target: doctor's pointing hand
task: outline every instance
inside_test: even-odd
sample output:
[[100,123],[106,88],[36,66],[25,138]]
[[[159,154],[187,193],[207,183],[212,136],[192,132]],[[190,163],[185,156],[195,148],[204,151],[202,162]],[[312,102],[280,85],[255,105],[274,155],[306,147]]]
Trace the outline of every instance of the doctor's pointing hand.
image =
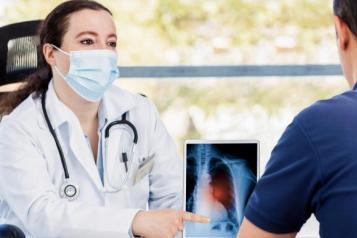
[[206,217],[187,212],[169,209],[157,211],[151,211],[144,213],[139,212],[134,220],[133,230],[135,234],[137,234],[146,238],[159,238],[174,237],[178,231],[183,231],[183,222],[186,221],[193,222],[208,223],[209,219]]
[[4,223],[16,225],[25,232],[27,237],[129,237],[140,236],[150,238],[173,237],[183,228],[183,221],[208,222],[207,218],[182,211],[183,183],[183,164],[177,154],[174,143],[161,121],[153,102],[142,96],[136,95],[112,85],[114,80],[119,77],[116,29],[109,9],[94,1],[77,0],[64,2],[55,8],[42,23],[39,32],[43,60],[37,71],[28,77],[18,91],[12,93],[0,103],[0,114],[6,114],[0,124],[0,224]]

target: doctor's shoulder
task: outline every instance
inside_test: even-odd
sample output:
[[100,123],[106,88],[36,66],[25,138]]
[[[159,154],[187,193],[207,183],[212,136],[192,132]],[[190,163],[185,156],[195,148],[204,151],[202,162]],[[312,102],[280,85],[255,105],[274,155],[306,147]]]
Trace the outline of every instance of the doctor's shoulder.
[[[147,148],[153,148],[154,141],[158,142],[160,140],[169,140],[170,136],[167,131],[165,126],[160,118],[160,115],[154,103],[149,98],[138,93],[134,93],[118,87],[114,86],[107,92],[113,108],[119,108],[127,104],[125,107],[129,108],[128,111],[128,119],[131,123],[135,125],[141,138],[146,138],[143,140],[139,140],[141,145],[141,141],[142,142],[149,147]],[[154,145],[158,146],[157,143]]]
[[0,124],[0,143],[10,138],[14,139],[26,136],[34,138],[37,130],[39,129],[38,124],[38,117],[41,112],[36,107],[35,99],[30,95],[16,107],[8,115],[4,115],[1,119]]
[[151,99],[144,94],[131,92],[125,89],[113,85],[108,92],[109,97],[113,104],[132,104],[129,111],[135,114],[135,118],[142,119],[148,123],[152,119],[156,119],[159,115],[158,111],[155,105]]
[[37,116],[41,112],[37,110],[35,100],[32,95],[30,95],[11,111],[9,114],[5,115],[1,118],[0,125],[1,127],[5,127],[10,123],[15,120],[17,124],[18,123],[26,125],[31,125],[34,121],[35,123]]

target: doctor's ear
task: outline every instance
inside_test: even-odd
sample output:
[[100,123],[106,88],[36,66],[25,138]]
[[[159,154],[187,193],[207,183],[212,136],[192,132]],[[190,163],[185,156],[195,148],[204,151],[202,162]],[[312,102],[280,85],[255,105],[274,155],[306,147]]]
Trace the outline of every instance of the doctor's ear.
[[55,51],[54,47],[50,44],[49,43],[45,43],[43,46],[42,50],[43,52],[44,57],[47,63],[51,66],[52,66],[56,65],[56,61],[54,55],[54,51]]
[[347,50],[348,47],[351,39],[352,33],[349,28],[347,24],[339,17],[338,16],[334,16],[335,28],[336,32],[337,42],[338,46],[342,51]]

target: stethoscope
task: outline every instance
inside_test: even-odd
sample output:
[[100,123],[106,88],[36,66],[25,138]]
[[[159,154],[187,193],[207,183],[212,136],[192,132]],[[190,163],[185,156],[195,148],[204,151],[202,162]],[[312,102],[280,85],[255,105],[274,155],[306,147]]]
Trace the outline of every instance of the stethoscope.
[[[42,108],[44,115],[44,117],[50,132],[55,142],[61,161],[64,173],[64,181],[60,188],[60,196],[69,200],[72,201],[78,198],[80,190],[78,185],[70,181],[70,178],[65,157],[63,153],[61,145],[49,119],[45,105],[46,105],[46,90],[42,95],[41,100]],[[132,131],[134,136],[133,141],[131,148],[131,156],[128,156],[127,152],[123,152],[121,158],[121,162],[124,163],[125,169],[125,173],[123,181],[119,186],[113,186],[108,178],[108,182],[113,189],[111,190],[106,190],[106,192],[117,192],[121,190],[124,184],[126,184],[128,177],[128,172],[130,168],[127,163],[129,163],[131,167],[131,161],[133,157],[134,149],[134,145],[136,145],[138,141],[138,134],[135,126],[131,122],[127,120],[127,111],[122,116],[121,120],[117,120],[109,123],[105,130],[104,136],[105,144],[105,150],[104,157],[107,162],[108,141],[107,140],[110,135],[110,130],[113,126],[120,125],[125,125],[129,127]]]

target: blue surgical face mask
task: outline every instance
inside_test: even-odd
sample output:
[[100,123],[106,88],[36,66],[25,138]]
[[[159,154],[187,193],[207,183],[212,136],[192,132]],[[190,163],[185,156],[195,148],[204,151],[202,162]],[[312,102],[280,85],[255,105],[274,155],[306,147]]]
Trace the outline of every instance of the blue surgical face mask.
[[53,45],[57,49],[70,57],[70,67],[68,72],[65,76],[55,65],[54,68],[58,73],[77,94],[88,101],[96,102],[102,98],[104,94],[112,85],[113,81],[119,77],[119,70],[117,66],[117,54],[113,51],[104,49],[92,50],[71,51],[68,53]]

